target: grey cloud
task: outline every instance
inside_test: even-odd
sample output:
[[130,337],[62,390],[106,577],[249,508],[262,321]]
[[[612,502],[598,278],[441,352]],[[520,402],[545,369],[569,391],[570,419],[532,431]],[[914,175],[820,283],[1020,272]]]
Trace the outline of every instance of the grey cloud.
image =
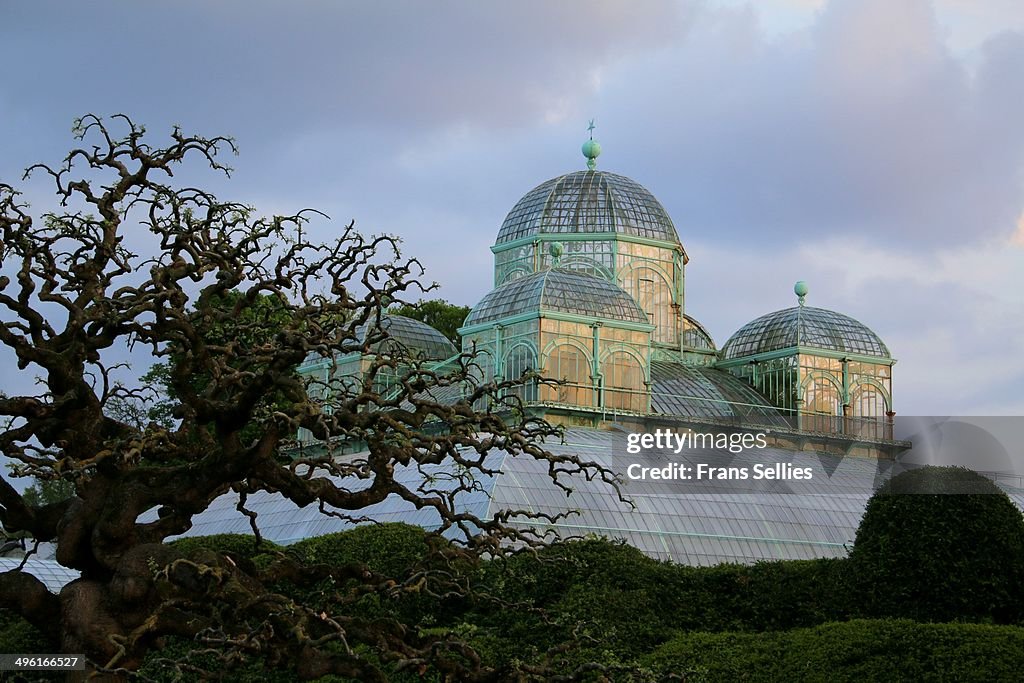
[[806,238],[858,229],[885,240],[928,248],[988,235],[1010,236],[1024,202],[1024,128],[1014,124],[1024,106],[1024,34],[1005,33],[989,41],[974,72],[949,52],[926,0],[893,3],[886,0],[833,0],[806,33],[767,43],[747,13],[713,12],[699,16],[687,39],[654,58],[639,58],[619,71],[600,95],[601,104],[631,128],[617,139],[623,164],[643,169],[643,177],[657,179],[662,197],[686,234],[688,222],[726,239],[759,243]]

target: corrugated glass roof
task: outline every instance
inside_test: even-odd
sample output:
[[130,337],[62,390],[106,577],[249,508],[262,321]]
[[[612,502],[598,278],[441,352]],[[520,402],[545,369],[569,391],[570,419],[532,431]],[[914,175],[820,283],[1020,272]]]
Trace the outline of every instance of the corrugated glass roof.
[[892,358],[889,350],[876,333],[855,319],[837,312],[808,306],[796,306],[762,316],[744,325],[728,340],[723,348],[723,354],[726,359],[740,358],[799,345],[833,351],[859,354],[884,358]]
[[523,196],[508,214],[495,241],[499,244],[539,234],[584,233],[620,233],[679,244],[679,238],[670,217],[658,200],[645,188],[628,177],[602,171],[585,170],[566,174],[544,182]]
[[464,324],[469,326],[502,319],[523,313],[541,310],[562,312],[606,320],[618,320],[636,323],[648,323],[647,315],[629,294],[613,283],[606,280],[575,271],[557,268],[531,274],[504,284],[488,293],[471,311]]

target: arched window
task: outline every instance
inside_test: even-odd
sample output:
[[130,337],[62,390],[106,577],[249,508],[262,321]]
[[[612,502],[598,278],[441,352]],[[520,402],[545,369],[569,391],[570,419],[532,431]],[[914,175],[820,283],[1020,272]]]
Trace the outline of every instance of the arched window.
[[[504,375],[507,380],[515,380],[520,378],[529,371],[537,371],[538,365],[535,352],[530,346],[523,344],[518,344],[506,353],[504,368]],[[512,390],[513,394],[518,395],[522,401],[537,401],[537,383],[534,379]]]
[[637,358],[626,352],[618,351],[608,355],[602,364],[602,372],[604,380],[604,404],[606,408],[628,410],[640,412],[646,410],[645,375],[644,370]]
[[841,391],[837,385],[823,374],[808,376],[804,383],[803,408],[802,426],[805,430],[830,433],[841,432],[842,400]]
[[626,274],[623,287],[637,302],[647,314],[650,322],[657,327],[652,333],[652,342],[676,345],[678,342],[677,330],[678,318],[673,303],[673,295],[670,283],[661,273],[653,269],[644,267],[634,269]]
[[588,356],[577,347],[570,344],[559,344],[548,356],[544,374],[548,378],[565,382],[563,384],[547,387],[545,391],[550,400],[573,405],[588,406],[593,405],[593,391],[590,378],[591,367]]
[[858,386],[851,397],[851,406],[854,416],[873,418],[883,418],[888,409],[886,399],[884,395],[877,386],[869,383],[864,383]]

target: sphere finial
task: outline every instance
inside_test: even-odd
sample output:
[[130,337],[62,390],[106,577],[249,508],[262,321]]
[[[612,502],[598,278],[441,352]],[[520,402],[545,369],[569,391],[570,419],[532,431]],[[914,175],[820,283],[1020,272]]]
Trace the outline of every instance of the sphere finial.
[[551,242],[549,246],[549,252],[552,258],[552,267],[555,268],[559,267],[562,254],[563,254],[564,248],[561,242]]
[[805,298],[809,290],[807,283],[802,280],[795,282],[794,291],[798,298],[799,305],[803,306],[805,303]]
[[590,136],[588,140],[582,145],[582,152],[587,160],[587,166],[590,171],[596,169],[596,158],[601,154],[601,145],[593,139],[594,120],[592,118],[589,122],[588,129]]

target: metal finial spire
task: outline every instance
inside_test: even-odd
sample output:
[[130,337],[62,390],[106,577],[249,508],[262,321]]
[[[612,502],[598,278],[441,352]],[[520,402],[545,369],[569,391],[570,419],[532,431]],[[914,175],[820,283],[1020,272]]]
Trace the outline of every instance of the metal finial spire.
[[807,294],[809,289],[807,283],[801,280],[794,284],[794,292],[798,298],[798,302],[800,306],[805,306],[805,298]]
[[587,168],[592,171],[596,169],[596,158],[601,154],[601,147],[599,143],[593,139],[594,120],[592,118],[589,122],[588,129],[590,136],[588,140],[582,145],[582,153],[587,159]]

